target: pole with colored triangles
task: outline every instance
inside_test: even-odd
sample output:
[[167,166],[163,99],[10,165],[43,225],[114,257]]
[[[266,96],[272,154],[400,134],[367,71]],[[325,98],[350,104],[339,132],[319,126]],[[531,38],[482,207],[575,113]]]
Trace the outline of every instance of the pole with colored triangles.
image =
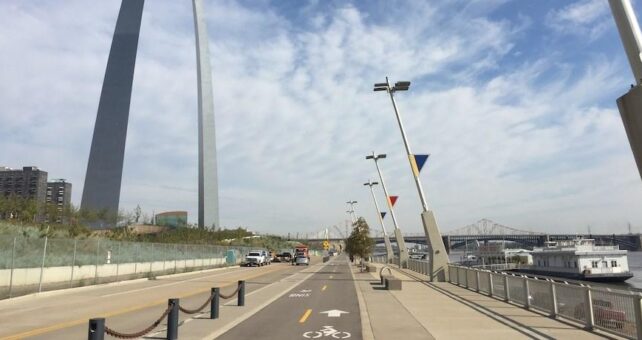
[[365,186],[369,186],[374,202],[376,210],[378,214],[380,223],[382,228],[383,236],[387,255],[387,259],[390,260],[394,257],[394,253],[391,245],[390,240],[386,231],[385,226],[383,219],[386,213],[381,212],[374,192],[373,186],[378,184],[378,182],[374,182],[370,180],[366,183],[364,183]]
[[[408,259],[408,253],[403,236],[397,222],[393,207],[394,202],[393,201],[388,193],[383,176],[378,163],[378,160],[386,157],[385,153],[377,155],[374,151],[372,154],[367,156],[366,155],[366,159],[373,159],[375,163],[376,168],[380,178],[380,182],[382,186],[386,199],[391,217],[393,221],[394,227],[395,239],[398,247],[400,263],[401,267],[406,267]],[[396,198],[394,200],[396,203]]]
[[393,94],[398,91],[407,91],[410,85],[410,81],[398,81],[393,87],[386,76],[386,82],[374,84],[374,91],[385,91],[389,94],[401,133],[403,142],[411,168],[423,210],[421,216],[428,246],[430,247],[431,255],[429,256],[430,268],[430,280],[445,281],[448,276],[448,264],[449,260],[446,252],[444,243],[438,228],[433,212],[429,210],[427,202],[419,176],[419,172],[427,160],[429,155],[415,155],[411,152],[409,143],[405,133],[404,128],[398,107]]

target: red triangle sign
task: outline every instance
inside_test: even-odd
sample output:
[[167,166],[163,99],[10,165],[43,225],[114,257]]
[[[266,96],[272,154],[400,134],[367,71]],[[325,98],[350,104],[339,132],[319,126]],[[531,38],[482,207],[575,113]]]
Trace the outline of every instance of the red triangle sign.
[[392,207],[393,206],[394,206],[398,198],[398,196],[389,196],[389,201]]

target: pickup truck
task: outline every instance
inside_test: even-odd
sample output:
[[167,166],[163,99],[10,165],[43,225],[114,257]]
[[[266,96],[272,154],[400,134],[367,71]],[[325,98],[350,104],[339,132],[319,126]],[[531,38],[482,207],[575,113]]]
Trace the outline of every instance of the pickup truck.
[[266,264],[267,264],[266,259],[265,253],[259,250],[254,250],[249,252],[245,259],[245,265],[248,266],[262,266]]

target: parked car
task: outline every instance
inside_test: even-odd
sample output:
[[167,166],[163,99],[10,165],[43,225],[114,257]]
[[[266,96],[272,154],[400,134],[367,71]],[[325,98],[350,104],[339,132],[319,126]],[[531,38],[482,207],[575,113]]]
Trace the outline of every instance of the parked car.
[[265,250],[262,250],[261,252],[264,258],[265,264],[270,265],[272,261],[272,259],[269,252]]
[[292,254],[289,252],[283,252],[281,255],[283,263],[284,262],[290,262],[292,259]]
[[262,266],[266,264],[266,259],[265,255],[262,251],[258,250],[253,250],[248,253],[248,254],[245,259],[245,263],[243,263],[247,266]]

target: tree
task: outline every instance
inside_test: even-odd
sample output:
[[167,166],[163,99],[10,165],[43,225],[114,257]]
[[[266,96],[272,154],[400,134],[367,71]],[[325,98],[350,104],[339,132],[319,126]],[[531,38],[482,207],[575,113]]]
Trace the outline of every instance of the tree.
[[137,206],[134,211],[134,220],[136,224],[138,224],[142,214],[142,210],[140,206],[141,205],[137,205]]
[[346,241],[346,247],[345,251],[351,256],[356,256],[360,257],[364,259],[368,258],[373,251],[375,242],[373,238],[370,237],[369,232],[369,227],[365,220],[361,217],[353,224],[353,228],[352,232]]

